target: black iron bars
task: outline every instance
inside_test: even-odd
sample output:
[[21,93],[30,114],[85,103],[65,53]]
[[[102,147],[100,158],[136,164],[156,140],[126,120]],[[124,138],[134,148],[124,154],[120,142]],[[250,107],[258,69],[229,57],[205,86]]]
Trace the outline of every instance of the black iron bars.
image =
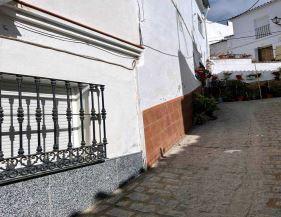
[[40,105],[40,80],[39,78],[35,78],[36,97],[37,104],[36,111],[35,115],[37,123],[37,136],[38,142],[36,151],[38,152],[36,153],[40,153],[42,152],[41,137],[41,126],[40,128],[42,117],[42,111]]
[[96,90],[96,85],[90,84],[91,101],[91,115],[92,127],[92,131],[93,137],[92,144],[95,148],[97,144],[96,138],[95,123],[96,117],[96,113],[94,105],[94,93]]
[[23,79],[21,75],[20,77],[19,74],[16,79],[17,80],[18,96],[18,104],[17,117],[19,124],[19,147],[18,154],[19,156],[23,156],[24,155],[23,142],[23,127],[24,115],[24,111],[22,105],[22,83]]
[[106,124],[105,122],[107,113],[106,115],[106,113],[104,99],[104,92],[105,86],[103,85],[100,86],[102,101],[102,105],[101,114],[103,125],[103,157],[106,158],[107,154],[106,147],[107,143],[106,130]]
[[82,89],[83,91],[83,87],[82,83],[78,83],[79,94],[80,102],[80,108],[79,113],[81,124],[81,146],[85,146],[86,145],[84,133],[84,116],[85,114],[83,104],[83,94]]
[[65,83],[67,99],[67,105],[66,116],[68,124],[68,149],[71,149],[72,147],[71,135],[72,133],[71,125],[72,115],[71,107],[70,96],[70,92],[71,88],[70,83],[71,82],[67,81]]
[[4,156],[2,148],[2,126],[4,119],[4,113],[2,105],[2,90],[1,92],[2,86],[2,75],[0,75],[0,161],[4,159]]
[[55,151],[59,150],[58,137],[58,130],[57,132],[58,124],[58,112],[56,98],[56,80],[51,79],[53,80],[51,80],[52,93],[53,97],[51,98],[53,98],[53,102],[52,117],[54,125],[54,139],[53,150]]

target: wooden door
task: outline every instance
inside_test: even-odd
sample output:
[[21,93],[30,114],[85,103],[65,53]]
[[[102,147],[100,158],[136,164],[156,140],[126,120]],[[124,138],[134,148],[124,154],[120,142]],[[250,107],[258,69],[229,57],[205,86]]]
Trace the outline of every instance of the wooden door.
[[260,48],[258,49],[259,55],[259,61],[262,62],[270,61],[274,60],[273,49],[273,48],[271,45],[270,47]]

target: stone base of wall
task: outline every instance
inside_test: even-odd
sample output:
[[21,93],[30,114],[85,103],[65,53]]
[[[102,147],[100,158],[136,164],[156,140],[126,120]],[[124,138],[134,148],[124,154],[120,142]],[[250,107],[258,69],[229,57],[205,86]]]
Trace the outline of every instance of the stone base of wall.
[[87,208],[97,201],[96,196],[101,193],[109,194],[118,188],[120,184],[139,173],[143,166],[142,153],[137,153],[132,155],[124,156],[119,158],[107,160],[106,162],[99,164],[50,175],[22,182],[12,184],[0,187],[0,216],[11,217],[30,217],[34,216],[47,217],[66,217],[71,215],[72,213],[83,210]]
[[177,98],[153,107],[148,109],[143,112],[144,125],[145,137],[146,149],[147,163],[148,167],[152,166],[155,162],[177,142],[185,135],[187,134],[192,125],[192,96],[194,92],[201,92],[201,86],[191,93],[182,97]]

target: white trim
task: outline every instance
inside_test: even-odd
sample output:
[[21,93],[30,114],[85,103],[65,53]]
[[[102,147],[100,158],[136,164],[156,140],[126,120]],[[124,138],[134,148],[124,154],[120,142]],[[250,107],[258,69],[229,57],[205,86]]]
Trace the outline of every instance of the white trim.
[[13,18],[17,21],[21,21],[41,28],[45,30],[51,31],[80,41],[88,43],[107,50],[117,52],[121,54],[127,55],[131,57],[138,58],[141,56],[143,49],[135,47],[135,46],[124,43],[117,40],[101,34],[88,30],[84,28],[79,28],[75,25],[71,25],[67,23],[49,16],[48,16],[35,12],[29,10],[29,11],[10,5],[6,5],[3,7],[9,11],[16,12],[16,16]]

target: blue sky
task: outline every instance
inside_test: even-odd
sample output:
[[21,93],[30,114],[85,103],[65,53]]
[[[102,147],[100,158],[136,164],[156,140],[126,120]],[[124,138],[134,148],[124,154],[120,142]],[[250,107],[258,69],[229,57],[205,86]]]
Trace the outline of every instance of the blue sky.
[[[252,6],[257,0],[209,0],[211,5],[211,8],[209,12],[208,19],[214,21],[216,21],[228,18],[243,12]],[[260,0],[259,4],[262,4],[269,1],[270,0]]]

